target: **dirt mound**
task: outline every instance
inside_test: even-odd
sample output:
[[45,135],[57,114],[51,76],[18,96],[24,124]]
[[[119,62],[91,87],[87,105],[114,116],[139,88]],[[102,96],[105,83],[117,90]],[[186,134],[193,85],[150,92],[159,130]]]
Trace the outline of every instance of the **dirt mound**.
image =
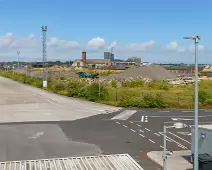
[[163,67],[159,66],[143,66],[141,67],[132,67],[128,69],[124,72],[120,74],[116,75],[111,75],[106,78],[109,79],[119,79],[136,78],[147,78],[153,80],[164,80],[176,78],[176,75],[170,72]]

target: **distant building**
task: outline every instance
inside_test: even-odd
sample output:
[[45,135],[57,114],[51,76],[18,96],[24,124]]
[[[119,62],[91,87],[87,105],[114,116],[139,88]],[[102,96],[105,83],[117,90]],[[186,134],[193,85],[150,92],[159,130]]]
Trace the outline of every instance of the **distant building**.
[[74,61],[72,65],[73,67],[84,68],[96,68],[109,67],[113,64],[112,63],[110,59],[87,59],[86,56],[86,52],[82,52],[82,59],[78,59]]
[[203,76],[212,77],[212,66],[206,66],[201,72],[201,76]]
[[104,59],[108,59],[112,61],[114,61],[114,54],[110,52],[104,52]]
[[129,58],[125,61],[134,62],[137,64],[135,65],[141,65],[142,61],[141,58],[136,57],[132,57],[130,58]]

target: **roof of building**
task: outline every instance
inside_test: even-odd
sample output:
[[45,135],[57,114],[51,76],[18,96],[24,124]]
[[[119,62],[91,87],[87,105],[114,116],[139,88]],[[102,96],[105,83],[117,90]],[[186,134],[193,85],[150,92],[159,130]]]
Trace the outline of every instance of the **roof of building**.
[[108,59],[87,59],[86,62],[86,64],[101,64],[110,63],[112,62]]
[[212,72],[212,66],[207,66],[201,71],[204,72]]

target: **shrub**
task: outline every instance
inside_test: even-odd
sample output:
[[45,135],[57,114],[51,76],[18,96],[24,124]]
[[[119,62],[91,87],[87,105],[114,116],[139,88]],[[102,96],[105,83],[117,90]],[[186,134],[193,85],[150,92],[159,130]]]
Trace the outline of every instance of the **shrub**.
[[169,90],[172,86],[169,84],[167,83],[169,82],[159,81],[153,81],[149,83],[148,82],[148,87],[155,89],[165,90]]
[[117,88],[117,84],[118,85],[116,80],[112,80],[111,82],[111,86],[114,88]]
[[77,97],[80,92],[81,97],[82,96],[81,91],[82,88],[86,85],[85,82],[79,80],[71,79],[70,79],[67,85],[67,90],[69,98],[70,97]]
[[200,103],[202,104],[206,104],[205,103],[207,99],[207,92],[203,90],[200,90],[198,94],[198,98]]
[[100,96],[99,93],[99,84],[97,83],[92,83],[94,84],[89,84],[91,85],[87,86],[85,97],[90,101],[99,101],[107,99],[109,96],[108,90],[103,83],[102,85],[101,83],[100,90]]
[[144,81],[140,80],[136,80],[138,81],[125,82],[125,85],[123,86],[133,88],[137,87],[141,87],[144,86]]

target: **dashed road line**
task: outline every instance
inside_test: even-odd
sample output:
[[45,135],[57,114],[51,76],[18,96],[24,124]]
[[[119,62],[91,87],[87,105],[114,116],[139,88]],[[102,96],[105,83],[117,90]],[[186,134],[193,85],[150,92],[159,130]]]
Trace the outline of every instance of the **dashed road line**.
[[158,111],[161,112],[171,112],[169,111]]
[[155,135],[160,136],[159,134],[155,133],[154,132]]
[[128,127],[126,125],[122,125],[124,127]]
[[187,110],[185,111],[181,111],[184,112],[195,112],[193,111]]
[[152,131],[146,128],[145,129],[145,130],[150,131]]
[[153,140],[149,139],[148,139],[150,142],[155,143]]
[[144,131],[140,129],[137,131],[144,133]]
[[144,135],[140,134],[139,133],[140,136],[145,137]]
[[137,126],[142,127],[141,125],[137,124]]
[[131,131],[136,132],[135,130],[131,129],[130,128]]
[[160,145],[161,148],[165,148],[164,147]]
[[117,122],[115,123],[119,124],[121,123]]
[[130,120],[129,122],[133,124],[132,120],[131,122]]

